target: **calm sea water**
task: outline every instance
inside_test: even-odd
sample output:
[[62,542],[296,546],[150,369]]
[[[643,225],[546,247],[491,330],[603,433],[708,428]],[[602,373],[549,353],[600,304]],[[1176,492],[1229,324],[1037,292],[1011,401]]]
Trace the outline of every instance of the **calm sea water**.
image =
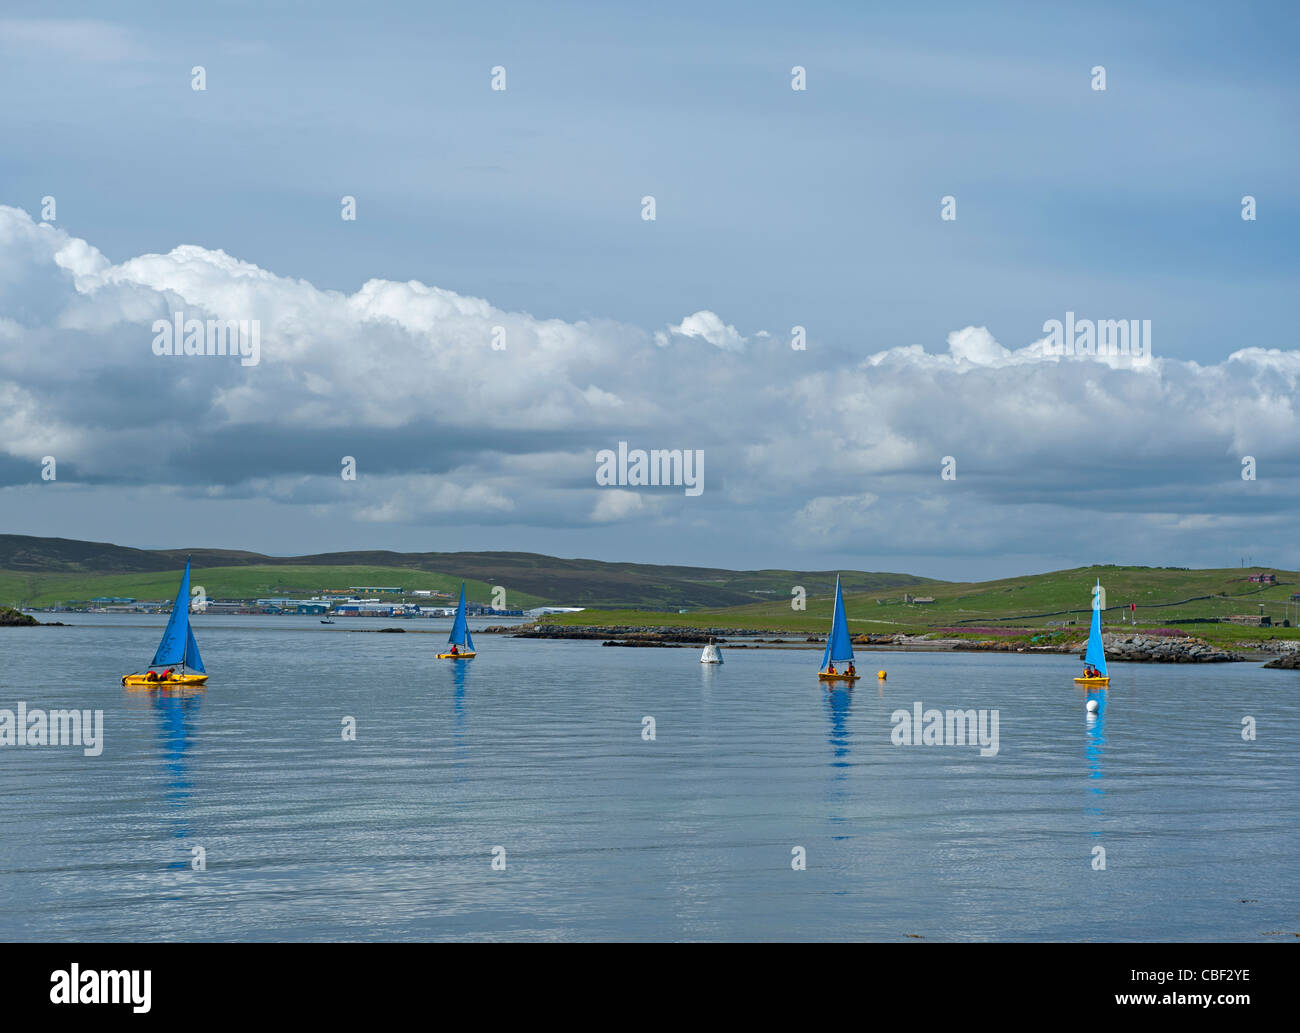
[[[466,664],[432,660],[449,622],[405,622],[436,634],[359,634],[346,629],[393,625],[385,620],[321,626],[315,618],[198,617],[195,630],[212,680],[205,691],[186,697],[122,688],[117,679],[150,659],[164,623],[159,618],[70,616],[76,627],[0,631],[0,706],[103,709],[106,748],[94,759],[73,748],[0,747],[0,940],[868,939],[873,940],[1293,940],[1300,927],[1299,674],[1244,664],[1204,666],[1115,665],[1099,718],[1087,719],[1072,657],[860,652],[861,669],[888,668],[887,682],[864,678],[855,690],[827,692],[815,680],[818,652],[726,650],[724,667],[701,666],[696,649],[627,649],[481,635],[479,658]],[[891,712],[923,705],[998,710],[1000,752],[987,758],[970,746],[893,746]],[[204,847],[207,871],[191,870],[192,847]],[[357,741],[342,741],[343,718],[356,718]],[[1257,741],[1242,741],[1244,716],[1257,721]],[[805,849],[807,870],[792,870],[793,848]],[[505,848],[505,871],[492,870],[493,847]],[[656,739],[642,739],[644,717],[655,718]],[[1094,846],[1105,848],[1106,870],[1094,870]]]

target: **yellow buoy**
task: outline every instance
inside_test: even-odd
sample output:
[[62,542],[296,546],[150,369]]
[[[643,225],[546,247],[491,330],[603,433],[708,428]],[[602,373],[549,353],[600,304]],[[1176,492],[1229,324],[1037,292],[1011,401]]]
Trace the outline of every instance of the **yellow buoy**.
[[887,677],[886,671],[880,670],[878,673],[878,678],[884,681]]

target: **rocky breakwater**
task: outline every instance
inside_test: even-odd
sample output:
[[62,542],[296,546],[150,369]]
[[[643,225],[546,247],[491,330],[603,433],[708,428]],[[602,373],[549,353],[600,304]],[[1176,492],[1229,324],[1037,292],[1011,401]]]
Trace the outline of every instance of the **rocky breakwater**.
[[[1168,663],[1207,663],[1241,661],[1247,658],[1236,653],[1223,650],[1199,638],[1187,636],[1164,636],[1133,634],[1103,634],[1103,641],[1108,661]],[[1051,643],[1036,643],[1021,638],[992,639],[932,640],[932,644],[961,651],[1074,654],[1082,658],[1086,650],[1086,640]]]
[[[902,633],[895,633],[883,634],[873,633],[869,634],[859,633],[851,636],[851,641],[854,646],[891,645],[907,645],[916,637]],[[816,641],[824,641],[824,638],[817,638]]]
[[[1239,661],[1245,659],[1238,654],[1220,649],[1202,639],[1189,636],[1168,637],[1152,636],[1136,633],[1128,635],[1116,634],[1103,634],[1103,641],[1108,661],[1172,663],[1210,663]],[[1081,659],[1086,649],[1086,642],[1077,644],[1078,653]]]
[[1291,650],[1285,653],[1273,660],[1263,665],[1267,669],[1300,670],[1300,651]]
[[778,630],[724,628],[683,628],[646,626],[568,625],[520,625],[516,626],[497,626],[486,628],[486,632],[508,633],[520,638],[563,639],[573,640],[592,639],[608,640],[613,644],[634,645],[707,644],[712,638],[719,644],[725,644],[729,638],[742,637],[752,642],[763,641],[755,636],[784,634]]

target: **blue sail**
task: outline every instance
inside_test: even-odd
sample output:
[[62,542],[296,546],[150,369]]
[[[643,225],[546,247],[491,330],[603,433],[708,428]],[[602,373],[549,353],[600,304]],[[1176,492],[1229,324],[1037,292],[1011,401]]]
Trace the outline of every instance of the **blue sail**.
[[[185,663],[196,668],[200,673],[204,673],[199,654],[189,623],[190,560],[188,559],[167,627],[150,666],[155,667]],[[191,663],[191,653],[197,663]]]
[[1101,599],[1098,580],[1098,590],[1094,596],[1090,631],[1087,648],[1084,659],[1085,663],[1092,664],[1103,677],[1108,677],[1105,655],[1101,635]]
[[839,576],[837,579],[831,632],[828,638],[821,668],[824,672],[832,662],[839,663],[854,660],[854,655],[843,607]]
[[467,626],[466,615],[466,600],[464,583],[462,583],[461,592],[455,619],[448,642],[455,645],[463,647],[471,652],[475,651],[472,639]]
[[206,673],[191,625],[187,630],[187,640],[184,661],[186,667],[198,673]]

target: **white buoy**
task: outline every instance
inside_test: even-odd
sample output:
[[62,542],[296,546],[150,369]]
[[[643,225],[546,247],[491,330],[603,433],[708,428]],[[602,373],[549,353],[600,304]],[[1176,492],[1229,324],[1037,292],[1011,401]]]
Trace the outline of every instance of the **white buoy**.
[[1095,700],[1088,700],[1086,704],[1086,709],[1088,713],[1096,713],[1099,708],[1098,702]]

